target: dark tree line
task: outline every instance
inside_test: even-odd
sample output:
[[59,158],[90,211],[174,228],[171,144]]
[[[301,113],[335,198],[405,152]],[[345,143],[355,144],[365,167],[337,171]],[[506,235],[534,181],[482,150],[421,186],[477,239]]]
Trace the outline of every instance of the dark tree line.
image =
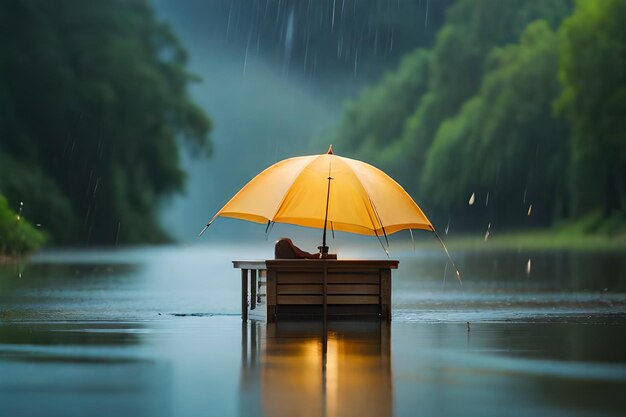
[[[460,0],[449,7],[446,20],[432,48],[420,49],[406,56],[396,71],[387,74],[380,83],[364,91],[358,99],[348,104],[336,131],[335,142],[357,157],[371,161],[394,174],[440,224],[450,219],[458,225],[477,228],[493,221],[502,227],[517,227],[528,224],[549,225],[562,219],[591,219],[590,228],[623,224],[626,211],[626,36],[622,16],[626,15],[626,2],[618,0],[596,1],[581,0],[573,3],[568,0],[502,1],[492,0],[472,1]],[[474,205],[468,205],[473,193]]]
[[208,136],[211,126],[210,119],[189,98],[187,88],[195,77],[186,70],[186,53],[168,26],[158,21],[149,2],[145,0],[118,0],[96,1],[70,0],[7,0],[0,3],[0,193],[5,195],[14,211],[24,201],[23,215],[39,224],[58,243],[119,243],[164,241],[167,237],[156,220],[160,199],[182,189],[186,177],[179,165],[179,142],[183,141],[194,148],[197,154],[209,154],[211,149]]

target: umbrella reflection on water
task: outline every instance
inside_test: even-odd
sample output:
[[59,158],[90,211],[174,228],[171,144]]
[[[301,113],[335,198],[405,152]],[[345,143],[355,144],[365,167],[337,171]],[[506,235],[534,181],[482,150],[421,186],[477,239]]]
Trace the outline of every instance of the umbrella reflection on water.
[[[242,356],[240,392],[244,398],[239,403],[248,407],[261,407],[264,415],[281,416],[301,415],[306,416],[391,416],[393,412],[393,396],[390,345],[390,328],[388,323],[372,322],[329,322],[327,326],[319,322],[282,322],[264,325],[258,323],[242,324]],[[258,413],[258,410],[240,410],[241,415]]]

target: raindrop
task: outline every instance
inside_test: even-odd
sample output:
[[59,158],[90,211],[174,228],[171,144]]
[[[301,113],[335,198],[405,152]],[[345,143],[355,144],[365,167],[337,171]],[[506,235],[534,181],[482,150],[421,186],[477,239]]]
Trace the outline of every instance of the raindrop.
[[526,275],[529,276],[531,272],[531,259],[529,258],[527,262],[526,269]]
[[38,224],[37,222],[36,227],[41,227],[42,226],[39,222]]
[[95,197],[98,189],[100,178],[99,176],[96,181],[93,193],[93,197]]
[[427,0],[426,4],[425,21],[425,25],[424,27],[426,30],[428,21],[429,3],[429,0]]
[[337,0],[333,0],[332,12],[331,27],[331,31],[333,31],[334,30],[335,20],[336,1]]
[[21,200],[20,204],[19,213],[18,211],[17,220],[19,221],[21,220],[21,216],[23,208],[23,203]]
[[450,224],[450,219],[449,217],[446,228],[445,229],[445,235],[447,235],[449,230]]
[[525,188],[523,196],[523,203],[526,203],[527,189],[528,188]]
[[227,20],[226,35],[226,39],[228,39],[230,30],[231,19],[232,13],[232,6],[233,4],[231,2],[229,9],[228,17]]
[[288,73],[292,53],[294,36],[295,30],[295,24],[294,20],[295,14],[293,6],[289,12],[285,34],[285,48],[284,65],[283,72]]
[[469,199],[468,203],[469,205],[473,205],[475,201],[475,193],[472,193],[472,194]]
[[531,215],[532,211],[532,204],[530,204],[530,205],[527,212],[527,216],[529,217]]
[[121,222],[118,221],[117,231],[116,233],[115,242],[115,246],[119,245],[118,244],[119,232],[120,232]]
[[247,41],[245,50],[243,66],[243,74],[247,73],[246,72],[248,59],[249,46],[250,42],[250,36],[248,36],[248,41]]
[[305,46],[304,63],[304,71],[306,74],[306,70],[308,58],[309,41],[309,37],[307,36],[306,44]]
[[487,192],[486,196],[485,207],[487,207],[489,202],[489,192]]
[[485,234],[484,237],[484,241],[487,241],[490,235],[490,233],[491,223],[489,223]]

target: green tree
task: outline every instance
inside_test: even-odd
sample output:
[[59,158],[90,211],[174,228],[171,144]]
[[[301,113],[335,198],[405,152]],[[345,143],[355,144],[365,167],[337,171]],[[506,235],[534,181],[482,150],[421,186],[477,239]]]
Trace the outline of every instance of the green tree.
[[[488,70],[483,77],[478,93],[465,103],[457,115],[446,120],[439,129],[427,155],[421,187],[435,207],[457,216],[477,215],[479,211],[486,221],[498,221],[509,226],[526,222],[528,206],[534,204],[533,220],[546,224],[551,223],[557,214],[555,208],[566,204],[567,152],[566,124],[551,115],[552,102],[561,92],[557,78],[558,58],[558,38],[546,21],[540,20],[529,25],[523,33],[518,44],[512,44],[492,50],[487,63]],[[472,192],[478,197],[476,207],[468,208],[467,201]]]
[[45,236],[34,228],[23,218],[22,213],[14,213],[8,206],[7,201],[0,193],[0,256],[13,256],[25,254],[34,250],[43,243]]
[[[8,0],[0,3],[0,159],[11,161],[0,166],[0,189],[12,202],[23,201],[31,212],[30,218],[38,218],[59,242],[88,242],[99,243],[157,241],[165,239],[156,215],[160,199],[183,188],[185,176],[179,166],[178,143],[181,138],[198,153],[211,151],[208,136],[210,121],[188,97],[187,86],[195,78],[185,70],[186,53],[168,26],[158,22],[148,0],[81,1]],[[51,206],[59,217],[50,214]]]
[[440,127],[447,118],[452,117],[460,110],[463,103],[475,94],[480,86],[486,67],[489,54],[493,47],[514,42],[529,23],[537,19],[545,19],[554,27],[570,10],[570,0],[519,0],[503,2],[496,0],[486,0],[478,2],[469,0],[460,0],[449,9],[446,23],[437,36],[437,40],[433,49],[430,88],[416,112],[409,116],[402,138],[404,145],[398,155],[408,155],[405,160],[404,169],[409,175],[406,179],[407,185],[421,195],[418,187],[428,150]]
[[428,86],[428,79],[429,59],[427,51],[419,49],[403,58],[397,70],[386,75],[380,83],[363,91],[357,100],[347,103],[340,121],[334,133],[333,143],[337,144],[337,149],[349,149],[352,156],[369,160],[377,165],[393,167],[392,161],[395,157],[392,151],[394,143],[400,136],[405,126],[406,115],[414,112]]
[[[515,42],[528,24],[537,19],[546,19],[553,28],[571,9],[571,0],[519,0],[503,2],[498,0],[484,0],[479,2],[468,0],[459,0],[448,8],[446,23],[439,32],[432,50],[426,55],[428,60],[427,71],[399,71],[387,77],[383,83],[391,85],[389,78],[396,77],[401,79],[394,83],[407,86],[414,79],[427,84],[427,91],[414,100],[415,105],[402,115],[402,131],[395,137],[386,136],[387,145],[370,151],[367,159],[378,164],[384,169],[394,173],[398,180],[417,196],[424,196],[419,186],[428,151],[439,129],[447,119],[456,115],[467,100],[477,93],[487,68],[489,54],[493,47]],[[375,108],[376,104],[369,103],[361,108]]]
[[562,23],[559,33],[561,42],[559,76],[564,88],[555,106],[558,113],[568,121],[571,131],[571,153],[570,160],[572,207],[574,215],[582,215],[595,211],[607,215],[626,212],[626,120],[626,28],[623,18],[626,14],[626,2],[619,0],[595,1],[577,1],[574,13]]

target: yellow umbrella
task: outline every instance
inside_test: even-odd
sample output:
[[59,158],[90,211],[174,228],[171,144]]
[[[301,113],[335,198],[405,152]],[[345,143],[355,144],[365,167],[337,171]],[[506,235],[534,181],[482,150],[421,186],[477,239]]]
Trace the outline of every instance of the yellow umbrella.
[[324,229],[321,249],[322,254],[327,253],[326,232],[328,224],[334,230],[369,235],[386,236],[401,230],[421,229],[431,231],[437,236],[454,268],[460,283],[460,274],[444,243],[421,209],[398,183],[378,168],[360,161],[334,155],[331,146],[326,154],[297,157],[286,159],[267,168],[250,181],[217,212],[200,233],[201,236],[217,217],[230,217],[268,225],[277,222]]
[[435,231],[431,223],[419,207],[402,187],[384,172],[364,162],[334,155],[331,146],[326,154],[290,158],[276,163],[259,174],[247,184],[223,207],[214,216],[200,233],[204,232],[218,216],[241,219],[259,223],[277,222],[324,229],[323,247],[326,247],[326,229],[328,225],[334,230],[370,235],[385,236],[401,230],[416,229]]

